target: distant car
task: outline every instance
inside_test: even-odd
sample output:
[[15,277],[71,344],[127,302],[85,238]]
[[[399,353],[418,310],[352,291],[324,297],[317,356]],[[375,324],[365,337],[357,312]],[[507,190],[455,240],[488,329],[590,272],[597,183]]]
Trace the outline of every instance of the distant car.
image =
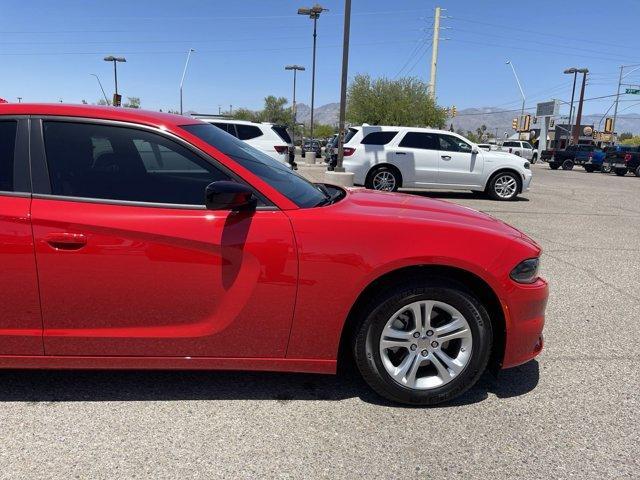
[[290,164],[290,157],[289,153],[293,150],[293,143],[286,126],[269,123],[265,123],[206,116],[192,115],[196,118],[212,124],[239,139],[244,141],[253,147],[265,153],[276,160],[283,163]]
[[319,158],[322,154],[322,148],[320,142],[316,140],[305,140],[302,145],[302,151],[301,155],[305,159],[307,151],[315,155],[314,158]]
[[548,161],[549,167],[554,170],[558,170],[561,166],[563,170],[571,170],[577,164],[583,164],[587,162],[591,153],[598,149],[594,144],[579,144],[577,145],[571,145],[563,150],[554,150],[552,156]]
[[334,134],[328,141],[325,147],[324,155],[325,159],[325,162],[331,165],[334,163],[334,157],[337,153],[336,146],[337,148],[338,134]]
[[533,147],[529,142],[525,141],[513,141],[509,140],[502,143],[501,149],[513,154],[521,157],[531,161],[531,163],[536,163],[538,159],[538,150]]
[[477,146],[482,149],[486,151],[491,151],[492,149],[492,145],[490,144],[478,144]]
[[596,171],[601,171],[602,169],[603,163],[606,156],[605,152],[602,149],[598,148],[590,152],[586,161],[582,165],[586,172],[590,173]]
[[613,150],[611,153],[607,152],[607,156],[612,168],[616,175],[623,176],[632,171],[636,176],[640,177],[640,146],[625,146],[625,148]]
[[[640,147],[628,145],[613,145],[605,148],[605,158],[602,165],[602,173],[609,173],[614,171],[616,163],[618,166],[618,171],[622,172],[623,169],[627,169],[625,161],[624,161],[626,153],[636,151]],[[625,166],[621,167],[623,163]]]
[[529,161],[510,153],[499,151],[484,151],[464,137],[449,131],[422,128],[391,126],[371,126],[351,127],[345,144],[343,165],[346,171],[355,173],[354,182],[375,190],[394,191],[400,188],[431,188],[485,192],[492,198],[498,200],[512,200],[529,188],[532,177]]

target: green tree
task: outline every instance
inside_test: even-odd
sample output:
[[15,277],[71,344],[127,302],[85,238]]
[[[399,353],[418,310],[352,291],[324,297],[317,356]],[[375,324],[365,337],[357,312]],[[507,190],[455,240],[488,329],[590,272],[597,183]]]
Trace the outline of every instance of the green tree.
[[314,136],[317,138],[326,138],[332,136],[335,132],[336,134],[336,130],[333,126],[325,124],[314,124]]
[[141,104],[140,98],[138,97],[127,97],[127,102],[125,102],[123,106],[126,108],[130,108],[139,109]]
[[259,116],[260,121],[288,125],[292,124],[293,119],[291,109],[285,107],[289,101],[284,97],[277,97],[270,95],[264,98],[265,103],[264,108],[260,113]]
[[348,87],[347,118],[350,122],[358,124],[366,123],[380,125],[428,126],[444,128],[447,118],[445,109],[438,107],[427,91],[427,84],[416,78],[409,77],[392,80],[383,77],[374,80],[368,75],[357,75]]
[[111,105],[111,103],[106,101],[104,98],[100,98],[96,103],[97,105],[102,106]]
[[258,114],[255,112],[246,108],[239,108],[232,112],[232,117],[239,120],[258,121]]
[[622,142],[623,141],[628,140],[633,138],[633,134],[630,132],[623,132],[618,136],[618,140]]
[[640,145],[640,136],[633,136],[632,134],[631,138],[626,138],[620,142],[623,144],[626,145]]

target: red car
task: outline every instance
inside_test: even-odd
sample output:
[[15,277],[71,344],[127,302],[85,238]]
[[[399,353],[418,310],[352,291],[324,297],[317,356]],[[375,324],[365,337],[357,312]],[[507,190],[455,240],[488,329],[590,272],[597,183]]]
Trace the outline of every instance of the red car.
[[519,231],[487,215],[434,199],[309,183],[289,169],[214,126],[187,117],[129,109],[84,106],[0,104],[0,290],[3,308],[0,318],[0,368],[141,369],[230,369],[334,373],[340,362],[354,361],[365,379],[380,395],[398,402],[426,405],[446,401],[470,388],[490,363],[506,368],[529,361],[540,352],[548,286],[538,275],[539,247]]

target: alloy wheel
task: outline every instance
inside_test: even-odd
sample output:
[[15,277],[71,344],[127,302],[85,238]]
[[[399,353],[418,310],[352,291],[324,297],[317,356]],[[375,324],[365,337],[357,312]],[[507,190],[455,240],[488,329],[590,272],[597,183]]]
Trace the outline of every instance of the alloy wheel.
[[497,196],[503,199],[508,199],[512,197],[516,194],[517,190],[517,182],[513,176],[509,175],[502,175],[497,178],[494,183],[494,190]]
[[386,170],[383,170],[376,172],[372,180],[372,184],[374,189],[384,191],[394,191],[396,187],[396,179],[394,175],[390,172]]
[[473,340],[471,330],[465,317],[451,305],[438,301],[423,300],[408,304],[393,314],[383,328],[379,343],[379,350],[382,363],[386,371],[393,380],[404,387],[419,390],[433,389],[449,383],[463,371],[471,359]]

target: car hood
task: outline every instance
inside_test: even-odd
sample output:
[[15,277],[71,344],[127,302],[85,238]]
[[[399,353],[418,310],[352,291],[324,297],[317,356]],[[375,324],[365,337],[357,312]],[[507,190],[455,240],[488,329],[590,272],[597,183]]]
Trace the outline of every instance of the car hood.
[[350,210],[359,216],[383,217],[401,223],[436,223],[454,225],[470,229],[481,229],[508,236],[522,238],[526,237],[520,231],[502,221],[482,212],[477,211],[471,208],[458,205],[445,201],[421,196],[398,193],[379,192],[360,188],[350,188],[342,201],[338,202],[335,206]]

